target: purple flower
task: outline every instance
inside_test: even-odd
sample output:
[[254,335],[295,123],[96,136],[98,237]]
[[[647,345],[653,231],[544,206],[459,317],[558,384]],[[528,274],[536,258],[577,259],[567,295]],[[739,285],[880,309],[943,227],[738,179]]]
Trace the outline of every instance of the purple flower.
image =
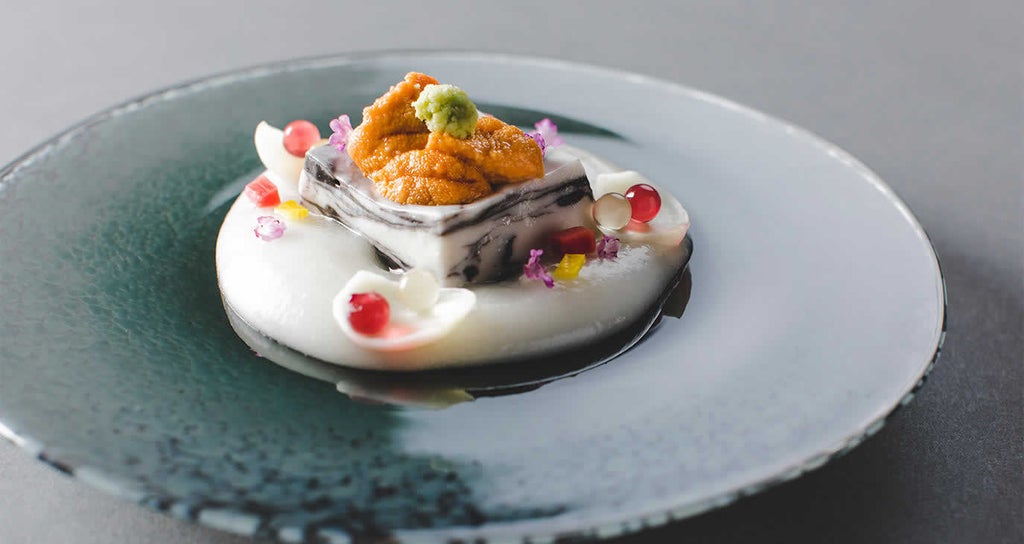
[[328,140],[328,144],[334,146],[339,152],[345,150],[349,135],[353,129],[348,115],[344,114],[336,119],[330,121],[329,125],[333,132]]
[[544,137],[538,132],[532,131],[525,134],[530,136],[537,144],[541,149],[542,157],[546,150],[546,143]]
[[545,118],[535,124],[536,132],[540,134],[543,138],[547,148],[553,148],[562,145],[564,142],[562,138],[558,135],[558,130],[556,124],[552,122],[549,118]]
[[261,216],[257,218],[257,225],[254,229],[255,236],[260,239],[268,242],[279,238],[283,235],[286,228],[285,223],[272,216]]
[[534,139],[542,151],[542,156],[546,154],[546,150],[550,148],[554,148],[563,144],[563,140],[558,134],[557,126],[549,118],[545,118],[535,124],[535,130],[524,133]]
[[597,252],[599,259],[603,260],[607,259],[612,260],[616,259],[620,247],[620,243],[619,239],[608,235],[603,235],[597,246]]
[[554,283],[553,279],[540,262],[540,259],[543,254],[543,249],[530,249],[530,258],[523,268],[523,273],[526,278],[533,280],[537,279],[542,280],[547,288],[554,288]]

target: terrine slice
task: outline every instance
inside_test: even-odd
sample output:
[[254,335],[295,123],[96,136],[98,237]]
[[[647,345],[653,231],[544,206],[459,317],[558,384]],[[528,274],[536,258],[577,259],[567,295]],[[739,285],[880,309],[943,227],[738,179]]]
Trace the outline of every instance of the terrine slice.
[[593,201],[592,190],[582,163],[568,152],[553,152],[545,160],[545,177],[505,186],[492,195],[468,204],[445,206],[404,205],[385,199],[345,154],[326,144],[306,154],[304,170],[300,177],[299,190],[305,205],[362,235],[383,254],[404,268],[420,268],[432,272],[446,285],[495,281],[519,274],[531,248],[545,248],[550,233],[580,225],[593,226],[590,212]]

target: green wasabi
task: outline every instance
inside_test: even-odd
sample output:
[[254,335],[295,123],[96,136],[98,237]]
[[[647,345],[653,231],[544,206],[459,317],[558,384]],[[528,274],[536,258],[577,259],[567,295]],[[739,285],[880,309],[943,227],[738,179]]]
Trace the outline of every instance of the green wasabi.
[[475,130],[478,114],[476,106],[469,98],[466,92],[456,86],[444,84],[438,85],[433,84],[425,86],[417,100],[413,102],[416,117],[425,122],[431,132],[446,132],[455,138],[464,139],[472,135]]

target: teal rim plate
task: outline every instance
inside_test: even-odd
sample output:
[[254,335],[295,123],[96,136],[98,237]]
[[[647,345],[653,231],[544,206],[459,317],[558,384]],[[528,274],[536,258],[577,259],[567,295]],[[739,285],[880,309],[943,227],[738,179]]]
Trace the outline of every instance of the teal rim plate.
[[[394,52],[305,60],[232,72],[160,91],[92,117],[25,155],[0,173],[0,434],[56,469],[145,507],[228,531],[289,542],[436,541],[530,542],[618,535],[700,513],[817,467],[878,431],[892,412],[912,398],[938,356],[945,329],[944,285],[937,258],[922,227],[892,190],[854,157],[806,131],[716,96],[648,77],[559,61],[476,53]],[[227,206],[260,165],[252,145],[253,128],[262,119],[279,126],[302,117],[322,126],[341,113],[353,114],[412,69],[465,87],[481,107],[522,125],[548,115],[558,122],[567,141],[648,176],[678,197],[691,213],[694,253],[674,306],[633,348],[598,366],[570,353],[539,370],[534,360],[526,379],[507,369],[481,369],[454,388],[360,373],[284,355],[248,336],[288,369],[257,355],[235,331],[220,300],[214,266],[214,242]]]

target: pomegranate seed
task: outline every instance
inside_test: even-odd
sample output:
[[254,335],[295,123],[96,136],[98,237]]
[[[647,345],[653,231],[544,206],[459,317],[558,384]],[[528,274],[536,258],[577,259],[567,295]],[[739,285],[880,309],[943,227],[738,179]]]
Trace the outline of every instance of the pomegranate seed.
[[655,218],[659,211],[661,206],[661,198],[657,190],[647,184],[636,184],[629,188],[625,194],[626,199],[630,202],[631,208],[631,216],[632,220],[645,223],[650,221]]
[[365,335],[373,335],[382,331],[389,321],[390,315],[390,309],[389,304],[383,296],[375,292],[356,293],[351,296],[349,302],[350,312],[348,318],[350,324],[355,331]]
[[595,234],[589,229],[582,226],[578,226],[553,233],[550,237],[550,245],[556,255],[560,257],[565,254],[588,254],[593,253],[596,249]]
[[283,144],[285,148],[291,155],[299,157],[304,157],[307,151],[320,140],[320,134],[318,128],[311,122],[304,120],[295,120],[288,124],[283,131]]

